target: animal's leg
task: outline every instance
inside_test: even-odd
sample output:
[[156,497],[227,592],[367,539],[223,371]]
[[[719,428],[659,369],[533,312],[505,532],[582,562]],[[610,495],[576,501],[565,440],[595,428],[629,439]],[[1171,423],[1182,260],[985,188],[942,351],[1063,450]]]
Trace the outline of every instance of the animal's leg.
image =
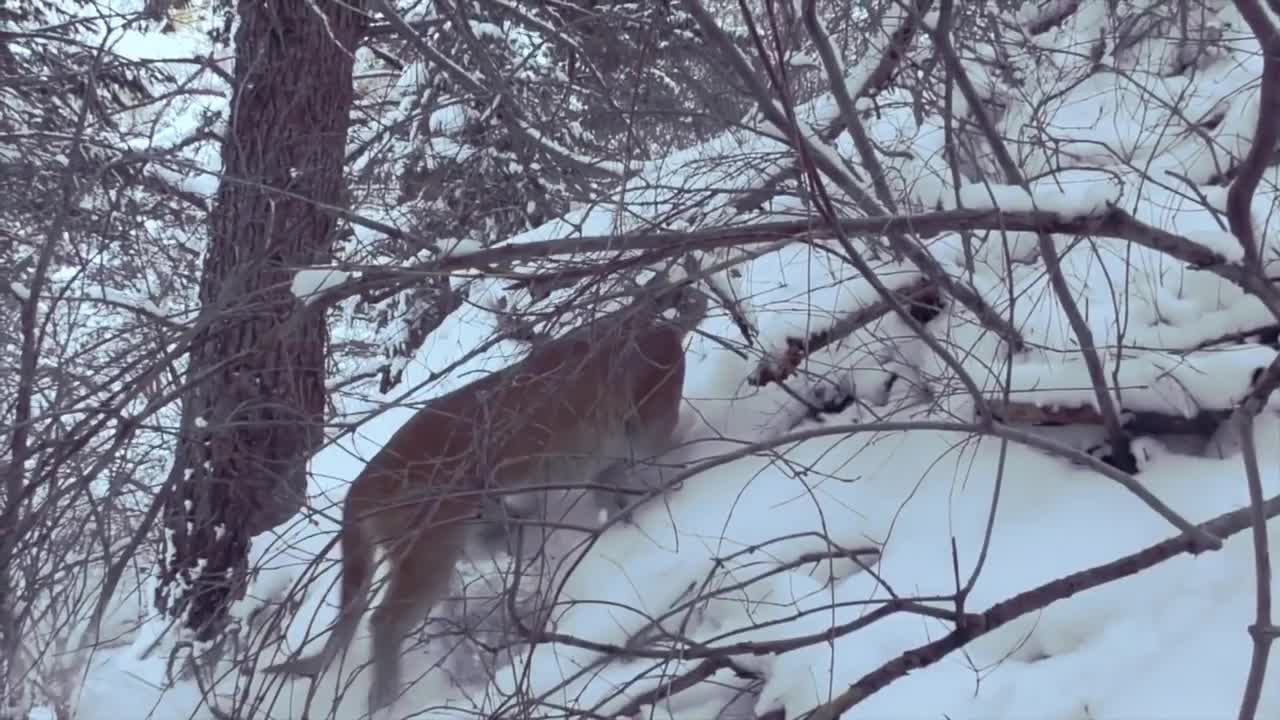
[[673,465],[683,459],[684,450],[680,441],[686,436],[680,424],[683,419],[678,412],[663,421],[656,422],[647,430],[636,423],[629,423],[627,457],[610,465],[598,474],[595,483],[617,489],[621,492],[610,492],[608,506],[612,514],[622,514],[623,522],[630,522],[633,505],[647,495],[661,493],[677,470]]
[[392,565],[389,582],[381,602],[372,614],[370,623],[372,636],[371,651],[372,675],[369,697],[369,709],[371,714],[391,705],[399,695],[401,679],[401,644],[404,636],[425,620],[427,615],[449,588],[454,568],[463,548],[467,530],[461,522],[454,522],[417,534],[412,543],[404,543],[390,551]]

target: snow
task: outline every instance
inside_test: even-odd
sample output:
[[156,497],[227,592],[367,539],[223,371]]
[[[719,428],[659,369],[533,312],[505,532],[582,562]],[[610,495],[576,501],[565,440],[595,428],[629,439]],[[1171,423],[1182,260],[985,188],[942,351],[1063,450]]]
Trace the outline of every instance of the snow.
[[296,272],[291,283],[291,293],[306,303],[313,302],[316,298],[327,290],[341,284],[347,280],[350,274],[346,272],[330,268],[307,268]]
[[1083,176],[1074,183],[1061,177],[1033,184],[1030,191],[1018,186],[987,184],[966,184],[959,187],[959,196],[963,207],[977,209],[998,209],[1009,212],[1018,211],[1028,212],[1038,210],[1054,212],[1064,220],[1099,215],[1118,203],[1120,187],[1098,177],[1087,177],[1090,173],[1077,173]]
[[[977,613],[1016,594],[1166,540],[1177,532],[1118,483],[1081,465],[1019,443],[970,436],[975,400],[961,393],[956,367],[890,313],[810,356],[795,390],[825,382],[856,390],[859,402],[820,423],[777,385],[758,388],[745,383],[759,358],[878,300],[870,283],[819,243],[781,248],[743,265],[733,287],[760,328],[759,347],[746,359],[701,335],[690,339],[684,427],[695,440],[673,457],[691,465],[730,451],[742,457],[711,466],[603,533],[564,585],[554,629],[596,643],[623,646],[656,617],[687,652],[664,661],[609,655],[563,642],[511,653],[488,687],[455,685],[440,641],[407,651],[405,678],[419,678],[396,707],[402,716],[461,717],[500,710],[515,694],[547,694],[551,706],[522,708],[528,717],[564,715],[554,704],[609,714],[730,643],[774,643],[851,623],[897,596],[945,611],[953,605],[939,600],[977,573],[965,610]],[[1169,76],[1168,65],[1182,52],[1168,33],[1156,33],[1128,55],[1105,59],[1126,71],[1086,73],[1077,59],[1106,21],[1104,3],[1087,4],[1032,41],[1042,62],[1019,57],[1012,68],[1028,97],[1001,96],[1000,132],[1015,138],[1026,186],[955,179],[948,165],[942,117],[915,117],[906,93],[887,89],[865,121],[903,208],[1042,210],[1069,221],[1118,208],[1239,262],[1243,251],[1224,225],[1225,191],[1209,184],[1253,139],[1261,58],[1235,8],[1225,5],[1193,20],[1197,27],[1238,28],[1226,46],[1197,57],[1195,75]],[[1100,720],[1234,717],[1247,673],[1253,617],[1253,547],[1243,532],[1215,552],[1181,556],[1028,614],[897,680],[843,715],[846,720],[904,718]],[[1255,372],[1277,360],[1277,349],[1261,344],[1218,345],[1223,337],[1276,323],[1260,302],[1221,277],[1120,239],[1054,236],[1063,274],[1094,338],[1112,395],[1125,409],[1184,417],[1236,407]],[[301,603],[274,641],[260,641],[262,665],[316,643],[336,615],[332,540],[347,484],[421,403],[513,361],[523,348],[509,341],[471,355],[497,328],[490,302],[472,302],[449,317],[414,358],[399,358],[403,390],[344,404],[342,420],[363,421],[312,458],[309,513],[253,546],[254,585],[233,613],[244,624],[288,595]],[[1049,287],[1034,233],[992,233],[971,247],[957,232],[920,240],[938,262],[1011,320],[1027,347],[1016,355],[957,302],[948,303],[928,327],[982,392],[1048,407],[1093,407],[1098,400],[1061,300]],[[786,148],[771,137],[735,130],[652,162],[599,166],[625,177],[612,194],[505,241],[515,243],[646,230],[658,218],[679,230],[772,220],[810,211],[799,198],[786,197],[744,214],[730,203],[786,164]],[[884,664],[951,631],[940,619],[902,612],[834,639],[783,652],[738,652],[733,666],[759,675],[757,686],[728,668],[642,712],[641,717],[714,717],[724,708],[798,717]],[[163,640],[154,621],[135,631],[132,648],[98,653],[78,690],[80,718],[106,717],[127,703],[157,718],[207,717],[194,681],[166,687],[162,658],[142,652]],[[1239,448],[1199,454],[1148,436],[1135,442],[1142,485],[1193,523],[1249,505]],[[346,677],[368,654],[361,637],[343,667],[317,682],[312,713],[355,718],[363,711],[366,676]],[[217,682],[221,696],[251,686],[266,695],[262,715],[300,717],[309,683],[233,673]],[[834,102],[825,95],[795,109],[815,149],[839,164],[857,156],[847,136],[821,143],[815,134],[835,117]],[[1256,423],[1264,496],[1280,494],[1280,425],[1274,400]],[[216,189],[210,155],[200,164],[148,171],[209,197]],[[305,300],[348,278],[330,267],[297,272],[291,290]],[[1069,10],[1069,1],[1027,2],[1012,18],[1024,28]],[[878,259],[874,269],[889,287],[906,287],[922,277],[910,264]],[[1277,199],[1274,168],[1254,201],[1255,223],[1266,230]],[[877,550],[872,573],[848,559],[799,562],[835,548]],[[1280,717],[1280,686],[1273,665],[1257,717]],[[471,297],[529,299],[498,281],[477,281]],[[967,63],[981,92],[995,95],[1005,82],[979,62]],[[427,68],[414,64],[400,79],[401,101],[429,77]],[[140,57],[165,57],[171,50],[129,36],[123,46]],[[456,108],[437,110],[427,124],[435,133],[465,120]],[[710,336],[737,337],[730,319],[719,313],[699,328]],[[441,240],[444,257],[480,250],[472,239]],[[851,92],[862,86],[872,65],[860,62],[846,72]],[[1066,449],[1080,445],[1067,430],[1042,429]],[[1280,522],[1270,522],[1270,553],[1280,556]],[[569,158],[572,153],[528,127],[530,137]],[[373,206],[359,212],[390,225],[398,219]],[[472,25],[484,37],[503,36],[497,26]],[[689,604],[691,586],[716,595]],[[357,245],[377,232],[354,226]],[[742,154],[760,162],[723,161]]]
[[485,249],[483,245],[477,241],[469,238],[461,238],[441,241],[441,258],[452,257],[459,257],[478,252]]
[[[769,558],[782,560],[825,548],[814,536],[768,546],[768,555],[724,563],[733,552],[823,526],[840,547],[880,546],[883,554],[874,574],[853,574],[822,591],[823,576],[794,571],[754,589],[757,596],[719,601],[730,608],[706,610],[707,620],[688,631],[696,642],[763,641],[820,631],[855,618],[891,588],[904,597],[946,594],[954,588],[949,543],[959,548],[960,578],[967,578],[981,546],[999,458],[999,442],[972,443],[943,463],[955,439],[943,433],[916,433],[867,441],[839,436],[808,441],[786,454],[792,464],[812,468],[808,482],[767,458],[743,460],[711,471],[636,519],[639,527],[607,533],[565,592],[595,601],[572,608],[558,626],[595,641],[620,643],[655,611],[661,613],[687,585],[715,577],[712,587],[767,569]],[[1251,608],[1236,579],[1253,561],[1248,537],[1237,536],[1217,555],[1177,558],[1148,572],[1063,601],[967,645],[965,656],[907,677],[847,717],[922,717],[931,709],[956,717],[1042,717],[1043,696],[1028,692],[1020,700],[1003,697],[1026,677],[1050,671],[1039,666],[1041,655],[1079,667],[1107,658],[1103,666],[1135,669],[1155,656],[1171,667],[1188,662],[1207,674],[1198,685],[1237,695],[1242,687]],[[1010,448],[990,555],[968,606],[975,612],[1020,591],[1169,537],[1169,527],[1109,481],[1016,445]],[[943,625],[904,616],[879,623],[828,646],[821,644],[765,662],[778,663],[757,712],[785,705],[790,718],[826,697],[830,673],[837,688],[913,647],[947,632]],[[1152,488],[1195,522],[1247,504],[1244,483],[1205,483],[1239,475],[1239,461],[1165,457],[1154,461],[1146,473]],[[579,649],[548,645],[533,654],[531,693],[545,692],[596,657]],[[1114,718],[1132,700],[1110,701],[1104,685],[1072,682],[1058,674],[1055,701]],[[625,672],[573,683],[556,698],[591,708]],[[751,629],[771,618],[788,618],[799,608],[846,606],[759,630]],[[1235,661],[1210,669],[1199,665],[1205,643],[1230,647],[1216,652]],[[973,699],[974,676],[963,664],[992,669],[1002,662]],[[1280,476],[1268,470],[1267,494],[1280,491]],[[742,602],[767,604],[747,619]],[[598,577],[624,577],[601,588]],[[1273,438],[1278,428],[1273,421],[1262,433]],[[1185,709],[1172,717],[1193,717],[1195,710]],[[1194,622],[1213,607],[1210,621]],[[1262,463],[1274,466],[1274,451]]]
[[492,23],[473,21],[469,23],[472,32],[479,38],[487,38],[501,41],[505,39],[505,34],[502,28]]

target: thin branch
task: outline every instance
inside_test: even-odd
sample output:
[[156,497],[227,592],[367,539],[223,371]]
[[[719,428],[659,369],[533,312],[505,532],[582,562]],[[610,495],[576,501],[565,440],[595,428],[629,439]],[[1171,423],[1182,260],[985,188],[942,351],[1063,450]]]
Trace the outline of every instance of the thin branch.
[[[724,227],[688,232],[641,232],[618,235],[574,237],[505,245],[470,253],[460,253],[399,268],[342,264],[333,269],[364,273],[361,277],[313,294],[311,304],[331,305],[379,286],[404,287],[420,281],[421,274],[479,270],[494,276],[524,278],[517,273],[505,273],[492,266],[580,253],[663,251],[672,256],[693,250],[706,250],[777,242],[786,239],[831,238],[836,230],[815,225],[809,219]],[[1221,254],[1180,235],[1141,222],[1122,209],[1115,206],[1102,213],[1070,217],[1048,211],[1003,211],[995,208],[947,210],[913,215],[887,215],[837,220],[840,232],[855,237],[877,237],[893,233],[914,233],[926,236],[963,231],[1024,231],[1121,238],[1169,255],[1197,269],[1211,272],[1257,295],[1256,283],[1244,267]],[[360,216],[344,209],[320,206],[346,220],[429,248],[434,244],[430,240]],[[301,197],[284,189],[263,189],[287,197]],[[226,176],[229,182],[243,182]]]
[[[863,82],[851,93],[854,98],[872,97],[885,88],[905,59],[912,42],[916,36],[917,22],[915,13],[903,19],[894,31],[875,65],[862,76]],[[779,193],[778,188],[786,182],[799,176],[802,171],[798,164],[794,164],[776,172],[754,189],[742,195],[731,205],[740,214],[754,209]],[[844,117],[842,113],[835,117],[828,126],[818,131],[817,135],[823,142],[832,142],[845,130]],[[916,0],[916,8],[919,13],[925,13],[932,4],[932,0]]]
[[1238,168],[1235,179],[1229,190],[1226,205],[1229,227],[1243,247],[1246,265],[1259,264],[1261,250],[1254,232],[1252,217],[1252,201],[1268,162],[1280,139],[1280,78],[1280,32],[1257,0],[1235,0],[1235,6],[1256,36],[1263,53],[1263,66],[1258,108],[1258,115],[1253,143]]
[[[837,155],[826,145],[819,146],[811,133],[804,132],[793,116],[790,106],[780,107],[742,54],[699,0],[685,0],[685,4],[705,34],[719,50],[754,96],[760,113],[788,138],[805,163],[811,164],[825,176],[830,179],[865,213],[872,216],[884,214],[880,204],[864,190],[836,159]],[[989,328],[1012,346],[1021,350],[1023,343],[1020,333],[973,289],[955,281],[925,249],[909,239],[901,232],[889,230],[883,233],[893,250],[913,263],[947,295],[969,308],[983,325]],[[743,19],[752,27],[750,16]]]
[[897,206],[886,180],[886,174],[859,118],[853,99],[848,90],[848,74],[837,58],[829,37],[817,17],[816,0],[806,0],[803,11],[803,20],[809,35],[816,48],[828,78],[828,83],[836,100],[842,121],[847,129],[862,162],[869,174],[878,199],[892,213],[897,213]]
[[643,708],[648,705],[653,705],[693,687],[716,674],[719,670],[735,667],[728,657],[713,657],[704,660],[690,670],[663,682],[657,686],[630,699],[614,716],[620,718],[630,718],[639,716]]
[[[1106,431],[1112,443],[1114,452],[1127,451],[1128,441],[1090,328],[1073,297],[1071,289],[1063,273],[1055,245],[1049,233],[1040,230],[1037,234],[1040,251],[1051,285],[1075,334],[1092,384],[1096,402],[1103,418]],[[951,42],[950,32],[935,28],[932,34],[941,55],[991,148],[1008,182],[1017,185],[1030,192],[1030,187],[995,126]],[[942,0],[942,14],[949,17],[954,0]]]
[[502,90],[487,87],[478,81],[474,76],[451,59],[430,45],[398,12],[388,0],[371,0],[395,32],[425,58],[438,67],[461,86],[481,97],[495,94],[503,110],[498,117],[511,136],[521,138],[532,146],[541,148],[560,160],[585,173],[606,178],[618,178],[621,174],[615,169],[607,167],[608,163],[592,163],[542,138],[524,122],[518,105]]

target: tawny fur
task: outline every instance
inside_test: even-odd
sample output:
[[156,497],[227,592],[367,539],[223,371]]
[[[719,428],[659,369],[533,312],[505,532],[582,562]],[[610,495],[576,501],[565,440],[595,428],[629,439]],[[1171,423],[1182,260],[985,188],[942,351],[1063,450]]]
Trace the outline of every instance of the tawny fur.
[[706,312],[706,297],[688,287],[675,291],[676,321],[661,319],[660,306],[642,304],[584,326],[558,339],[536,345],[523,361],[429,402],[397,431],[354,481],[346,499],[340,541],[342,552],[341,615],[321,652],[269,667],[266,672],[317,676],[349,645],[368,606],[376,547],[381,547],[390,565],[385,595],[371,617],[372,655],[371,713],[392,703],[400,690],[400,649],[403,636],[421,622],[446,591],[469,534],[467,525],[481,514],[483,494],[556,483],[586,483],[621,459],[653,457],[668,449],[678,420],[685,369],[683,339]]

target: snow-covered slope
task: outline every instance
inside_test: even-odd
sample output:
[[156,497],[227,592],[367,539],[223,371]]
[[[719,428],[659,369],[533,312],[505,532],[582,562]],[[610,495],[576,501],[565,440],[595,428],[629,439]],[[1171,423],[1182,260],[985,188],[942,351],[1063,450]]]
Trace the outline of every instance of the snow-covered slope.
[[[1112,477],[1044,451],[1046,442],[1068,451],[1104,439],[1099,427],[975,438],[974,399],[963,391],[962,372],[982,391],[1045,407],[1095,406],[1097,402],[1064,302],[1050,287],[1034,232],[950,232],[922,241],[941,267],[1010,319],[1028,347],[1016,355],[963,305],[952,301],[927,326],[940,343],[931,348],[891,314],[812,355],[806,368],[858,393],[860,402],[817,423],[781,388],[746,384],[758,358],[877,299],[867,280],[839,259],[835,242],[788,246],[745,264],[734,284],[759,324],[761,347],[745,360],[703,337],[692,340],[686,394],[702,435],[724,440],[688,446],[682,459],[694,462],[756,442],[769,447],[708,469],[603,534],[567,583],[557,633],[622,646],[657,616],[680,652],[664,659],[656,643],[629,660],[559,642],[516,654],[490,685],[454,683],[444,641],[410,651],[408,678],[426,674],[396,706],[400,715],[465,717],[476,709],[511,712],[515,696],[547,701],[520,716],[561,715],[564,707],[682,718],[783,710],[794,719],[875,670],[953,631],[951,594],[974,579],[963,610],[974,614],[1045,583],[1135,553],[1179,532]],[[968,44],[965,67],[983,96],[1004,109],[996,123],[1016,152],[1031,191],[951,172],[944,147],[949,122],[902,91],[885,93],[864,120],[905,213],[958,207],[1050,211],[1064,218],[1099,216],[1112,208],[1240,262],[1239,242],[1226,231],[1223,171],[1252,146],[1263,56],[1235,7],[1218,1],[1144,36],[1117,18],[1141,18],[1139,3],[1028,3],[1006,45]],[[1182,555],[1022,616],[893,682],[846,713],[845,718],[1089,719],[1234,717],[1245,686],[1254,617],[1254,548],[1246,531],[1210,553]],[[1113,398],[1123,409],[1183,417],[1233,408],[1277,350],[1236,336],[1277,323],[1263,303],[1209,268],[1196,268],[1138,241],[1059,234],[1052,239],[1073,299],[1093,335]],[[276,539],[254,543],[257,585],[241,614],[305,584],[308,589],[274,653],[291,652],[332,622],[335,564],[306,562],[327,552],[345,485],[420,402],[508,362],[520,349],[512,342],[469,356],[494,330],[493,316],[470,304],[449,318],[405,371],[402,394],[351,413],[371,418],[313,459],[313,515]],[[792,196],[747,215],[731,210],[734,191],[750,189],[786,162],[784,144],[760,135],[730,133],[651,164],[619,194],[513,239],[511,243],[636,230],[660,216],[675,230],[795,217],[806,205]],[[1245,465],[1235,444],[1208,442],[1197,448],[1145,437],[1135,443],[1141,485],[1193,524],[1249,505]],[[348,678],[366,650],[358,641],[345,667],[320,681],[311,716],[358,717],[364,706],[364,677]],[[1280,425],[1269,409],[1255,425],[1264,496],[1280,494]],[[1252,204],[1263,260],[1273,259],[1277,172],[1269,168]],[[307,683],[258,679],[276,717],[298,716]],[[119,658],[89,674],[80,712],[109,703],[113,678],[129,666]],[[626,706],[672,677],[711,667],[705,681],[642,708]],[[827,127],[839,111],[832,97],[825,94],[795,109],[802,123]],[[873,262],[889,287],[906,287],[922,276],[909,262]],[[1271,675],[1256,717],[1280,716],[1280,684]],[[154,717],[184,717],[195,697],[169,694]],[[701,329],[734,340],[734,324],[718,315]],[[794,647],[787,639],[832,631],[839,636]],[[846,134],[830,150],[850,160],[858,156]],[[1280,522],[1269,523],[1271,556],[1280,553]],[[723,159],[772,154],[773,160],[753,165]],[[1090,54],[1101,29],[1107,39],[1099,63]],[[1061,12],[1065,19],[1030,34],[1045,16]],[[484,283],[472,288],[480,296],[506,292]],[[953,121],[970,110],[957,93]],[[862,628],[857,620],[899,610]],[[776,444],[787,431],[804,438]]]

